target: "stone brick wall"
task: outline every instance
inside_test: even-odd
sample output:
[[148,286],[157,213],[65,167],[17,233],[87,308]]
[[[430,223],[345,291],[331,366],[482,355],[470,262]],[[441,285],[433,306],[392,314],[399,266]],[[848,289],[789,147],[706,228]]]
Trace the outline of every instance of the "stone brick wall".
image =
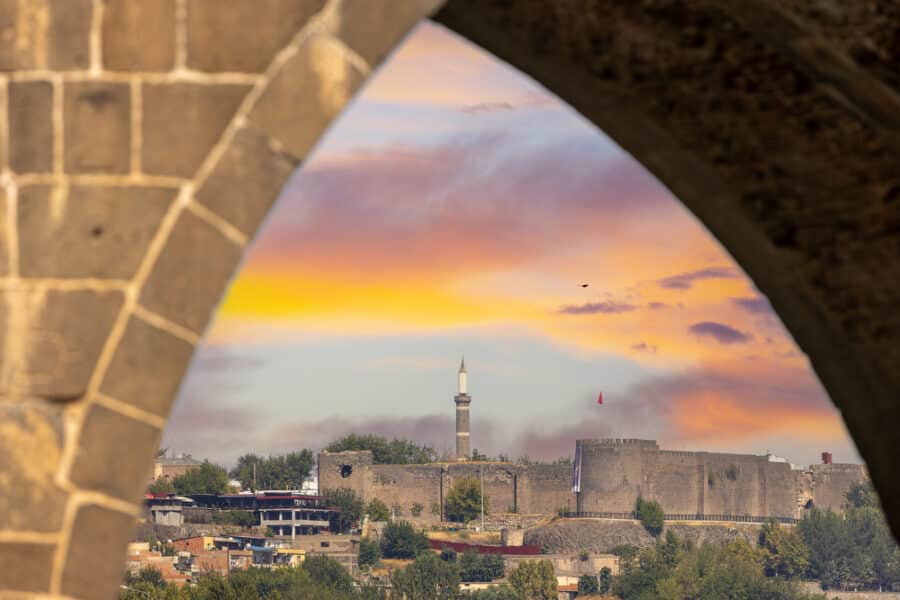
[[138,504],[170,405],[194,349],[245,248],[289,175],[388,50],[438,1],[236,0],[225,5],[215,0],[0,0],[0,326],[4,336],[0,360],[0,480],[5,481],[0,497],[0,594],[50,594],[72,598],[112,598],[121,577],[125,547],[140,511]]
[[[442,4],[441,0],[187,0],[0,0],[0,321],[4,338],[0,353],[0,480],[11,482],[0,494],[0,595],[108,598],[114,594],[140,494],[175,391],[193,351],[247,244],[285,181],[357,88],[417,20]],[[891,0],[866,3],[588,0],[472,2],[449,0],[435,18],[543,83],[634,155],[698,216],[752,277],[810,359],[865,458],[894,530],[900,532],[900,480],[895,477],[900,411],[899,279],[900,233],[900,100],[897,8]],[[619,476],[634,476],[639,456],[630,452]]]
[[860,465],[845,464],[813,465],[812,466],[812,482],[811,493],[815,506],[824,509],[830,508],[837,511],[841,511],[845,500],[844,492],[855,483],[868,479],[865,468]]

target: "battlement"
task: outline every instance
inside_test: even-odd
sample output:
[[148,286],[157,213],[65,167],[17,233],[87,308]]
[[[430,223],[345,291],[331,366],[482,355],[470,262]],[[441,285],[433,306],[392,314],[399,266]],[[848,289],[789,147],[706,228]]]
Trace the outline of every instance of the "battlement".
[[590,439],[582,439],[576,440],[576,446],[584,447],[599,446],[613,446],[642,447],[648,449],[658,450],[658,444],[655,440],[651,440],[632,438],[594,438]]

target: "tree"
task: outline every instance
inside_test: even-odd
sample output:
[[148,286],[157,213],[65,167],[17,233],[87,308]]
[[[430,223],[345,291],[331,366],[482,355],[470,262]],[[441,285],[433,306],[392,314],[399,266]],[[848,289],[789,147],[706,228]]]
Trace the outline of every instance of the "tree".
[[310,450],[305,449],[283,455],[270,456],[265,458],[252,453],[246,454],[240,457],[237,464],[230,474],[235,479],[239,480],[245,489],[297,489],[301,488],[305,479],[309,477],[315,462],[314,456]]
[[412,504],[410,511],[413,516],[416,517],[420,516],[424,508],[423,504],[416,502]]
[[370,450],[373,455],[373,463],[378,464],[420,464],[432,462],[437,458],[437,454],[433,448],[423,445],[419,445],[409,440],[396,438],[389,440],[383,436],[371,434],[365,435],[350,434],[342,438],[332,442],[324,449],[329,452],[354,451]]
[[456,565],[449,562],[441,561],[435,553],[426,552],[419,555],[413,563],[401,570],[394,570],[391,576],[392,596],[396,594],[398,599],[413,600],[455,600],[459,592],[459,584],[460,580]]
[[664,523],[664,513],[660,504],[655,501],[646,501],[642,498],[638,496],[636,508],[636,514],[637,518],[649,533],[655,537],[659,536],[662,530]]
[[513,588],[506,583],[497,585],[484,589],[465,592],[459,597],[463,600],[519,600],[519,597]]
[[177,493],[181,495],[198,494],[222,494],[227,491],[229,478],[225,469],[212,463],[206,461],[198,467],[175,477],[172,482]]
[[358,565],[362,568],[374,565],[378,563],[382,556],[380,544],[375,541],[368,538],[362,538],[360,541],[358,559]]
[[328,505],[339,509],[341,511],[331,526],[342,533],[346,533],[352,528],[357,526],[363,510],[363,500],[357,495],[355,491],[349,488],[341,488],[333,490],[322,490]]
[[584,574],[578,579],[577,590],[578,595],[598,594],[599,588],[597,577],[592,575]]
[[665,539],[659,546],[660,559],[668,566],[673,567],[677,562],[678,558],[678,554],[680,547],[680,543],[677,537],[673,531],[669,530],[666,534]]
[[763,552],[765,573],[770,576],[779,575],[788,578],[801,577],[809,568],[809,549],[796,531],[787,532],[776,520],[771,520],[763,524],[759,536],[759,545]]
[[475,462],[483,462],[491,460],[487,455],[480,453],[477,448],[473,449],[469,460]]
[[[473,477],[458,479],[453,485],[448,493],[445,507],[447,518],[452,521],[461,522],[467,522],[476,518],[480,515],[482,502],[480,484],[479,480]],[[486,515],[488,510],[487,496],[484,500],[484,509]]]
[[157,495],[168,495],[177,493],[175,487],[169,479],[161,477],[152,482],[148,487],[147,491],[152,494]]
[[555,600],[558,594],[556,576],[551,562],[546,560],[538,561],[525,561],[512,571],[508,580],[521,600]]
[[599,583],[598,590],[600,594],[606,594],[610,591],[612,583],[612,573],[610,567],[604,567],[600,569],[599,578]]
[[857,482],[852,485],[845,494],[845,508],[849,509],[854,508],[870,507],[880,509],[880,502],[876,492],[870,482]]
[[388,522],[382,533],[381,546],[383,556],[387,558],[396,558],[407,559],[414,558],[420,553],[428,549],[429,545],[428,539],[422,532],[417,530],[407,521]]
[[390,518],[390,512],[388,506],[382,501],[377,498],[373,498],[366,507],[366,512],[372,521],[388,521]]
[[353,588],[353,580],[349,573],[342,565],[332,558],[324,555],[314,554],[305,557],[302,566],[303,570],[308,574],[311,580],[320,584],[330,589],[349,593]]
[[458,560],[461,580],[465,582],[488,582],[503,577],[505,568],[505,564],[502,555],[496,554],[479,554],[472,549],[463,553]]

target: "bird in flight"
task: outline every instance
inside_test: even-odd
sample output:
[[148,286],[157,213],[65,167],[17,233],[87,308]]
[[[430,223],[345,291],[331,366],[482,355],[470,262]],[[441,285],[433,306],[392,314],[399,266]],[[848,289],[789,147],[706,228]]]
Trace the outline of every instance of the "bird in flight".
[[580,283],[580,287],[585,288],[586,288],[590,285],[586,283],[582,283],[581,285]]

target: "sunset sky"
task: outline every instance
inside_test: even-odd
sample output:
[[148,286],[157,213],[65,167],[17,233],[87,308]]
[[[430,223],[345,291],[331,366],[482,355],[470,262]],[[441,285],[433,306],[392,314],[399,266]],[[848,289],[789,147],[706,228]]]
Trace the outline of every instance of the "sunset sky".
[[833,451],[836,463],[860,461],[839,416],[809,366],[761,294],[710,234],[661,184],[603,134],[531,80],[440,27],[426,22],[419,26],[357,98],[291,180],[248,255],[193,361],[164,437],[163,446],[229,464],[243,452],[274,453],[307,447],[314,449],[350,431],[399,435],[448,450],[453,443],[453,398],[460,355],[465,354],[472,400],[472,446],[484,452],[549,459],[571,454],[578,437],[647,437],[669,448],[780,454],[797,463],[815,463],[821,451]]

